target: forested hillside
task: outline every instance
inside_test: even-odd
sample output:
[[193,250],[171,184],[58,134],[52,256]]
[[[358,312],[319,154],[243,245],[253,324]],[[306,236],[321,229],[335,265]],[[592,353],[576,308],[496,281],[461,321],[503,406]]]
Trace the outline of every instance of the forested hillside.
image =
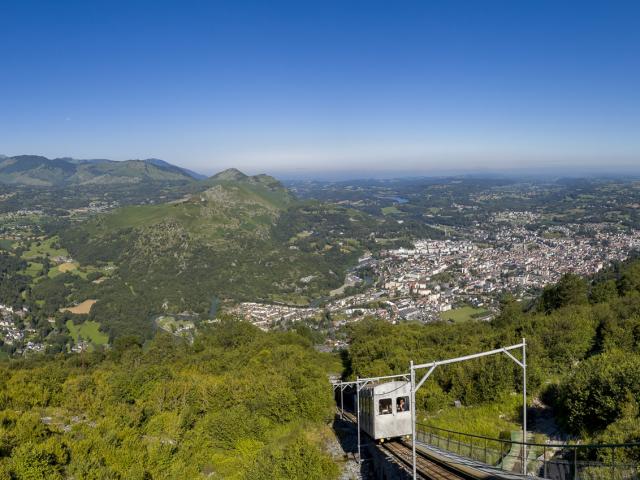
[[[569,433],[586,441],[601,442],[640,442],[640,261],[636,260],[612,268],[590,281],[571,275],[565,276],[558,284],[547,287],[539,299],[531,305],[525,306],[505,298],[501,314],[490,323],[435,324],[425,325],[411,323],[394,326],[382,321],[368,320],[354,325],[350,330],[351,346],[346,361],[348,377],[406,372],[411,359],[422,362],[443,359],[517,343],[526,336],[528,355],[528,384],[530,399],[539,398],[553,406],[559,423]],[[514,403],[512,393],[521,390],[521,370],[505,357],[492,357],[471,362],[438,368],[418,394],[419,409],[436,419],[438,411],[459,399],[464,405],[501,405],[508,416],[518,421],[519,402]],[[475,433],[490,433],[473,431],[483,425],[440,425]],[[495,434],[497,415],[488,430]],[[638,452],[627,451],[639,459]]]
[[[155,329],[151,317],[163,313],[174,314],[186,312],[200,319],[207,318],[214,302],[262,301],[309,305],[343,284],[346,273],[366,250],[380,248],[375,236],[404,240],[409,235],[410,227],[390,219],[377,218],[343,206],[312,201],[299,202],[274,178],[264,175],[248,176],[232,169],[192,185],[194,191],[181,199],[165,203],[124,207],[79,224],[64,225],[50,232],[59,234],[60,242],[79,263],[99,270],[110,269],[111,274],[100,285],[88,283],[82,287],[84,298],[96,298],[97,302],[89,314],[90,319],[99,322],[111,338],[128,334],[150,337]],[[44,290],[48,284],[64,298],[77,297],[66,280],[46,280],[35,289]],[[49,301],[54,309],[63,306]]]
[[0,479],[181,479],[214,478],[243,479],[331,479],[337,475],[337,466],[324,452],[327,424],[332,415],[332,396],[327,384],[327,372],[334,367],[332,358],[316,353],[308,342],[295,334],[264,333],[245,323],[224,321],[199,335],[193,346],[169,335],[160,335],[143,348],[132,339],[120,339],[110,352],[15,361],[0,364]]
[[99,266],[113,265],[115,274],[94,290],[98,302],[91,312],[91,318],[100,322],[112,338],[124,334],[152,335],[153,331],[152,315],[167,312],[171,313],[188,312],[205,319],[215,299],[234,300],[279,299],[296,303],[305,303],[342,283],[345,271],[361,250],[357,244],[341,246],[336,238],[338,234],[326,237],[312,251],[302,250],[295,245],[295,238],[299,230],[281,229],[285,236],[282,242],[273,235],[280,218],[290,208],[297,208],[291,195],[275,179],[266,176],[246,177],[221,175],[201,182],[202,190],[177,201],[163,204],[127,207],[60,231],[61,242],[80,263]]
[[[323,451],[333,402],[326,374],[338,370],[337,357],[317,353],[308,340],[294,333],[264,333],[244,322],[225,320],[201,329],[193,344],[162,332],[143,347],[134,337],[119,337],[111,350],[60,356],[39,356],[0,363],[0,478],[207,478],[334,478],[338,467]],[[501,313],[491,323],[481,322],[395,325],[367,318],[350,326],[350,349],[343,357],[346,378],[405,372],[411,359],[421,361],[435,360],[515,343],[527,337],[530,405],[544,401],[555,409],[556,419],[568,433],[586,442],[640,442],[640,260],[614,266],[590,281],[569,274],[527,306],[506,298]],[[439,368],[417,395],[419,412],[441,426],[477,433],[490,421],[492,432],[510,419],[518,422],[520,372],[506,357],[493,358]],[[473,409],[473,422],[443,424],[440,413],[456,400]],[[636,450],[619,451],[617,459],[639,460]]]

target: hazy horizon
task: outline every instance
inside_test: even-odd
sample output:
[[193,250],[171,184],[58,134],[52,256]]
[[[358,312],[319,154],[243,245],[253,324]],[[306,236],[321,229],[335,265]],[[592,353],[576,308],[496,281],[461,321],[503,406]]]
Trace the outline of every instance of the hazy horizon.
[[[640,177],[640,163],[634,162],[602,165],[596,164],[546,163],[540,162],[527,165],[509,164],[486,166],[447,166],[446,159],[429,166],[421,166],[389,168],[356,168],[352,165],[347,165],[343,168],[318,168],[303,166],[284,168],[271,167],[259,168],[251,167],[245,168],[236,164],[226,164],[212,165],[205,169],[194,168],[178,160],[154,157],[113,159],[104,157],[100,160],[118,161],[159,159],[179,167],[194,171],[199,174],[210,176],[230,168],[234,168],[251,175],[263,173],[271,175],[279,179],[294,181],[298,180],[341,181],[374,179],[381,180],[403,179],[415,177],[431,178],[464,176],[479,177],[529,178],[586,177],[615,177],[625,176]],[[32,155],[43,156],[51,159],[70,158],[76,160],[95,161],[99,158],[82,158],[69,155],[59,156],[50,156],[32,152],[10,154],[0,153],[0,157],[11,157],[23,155]],[[393,163],[392,159],[386,163]]]

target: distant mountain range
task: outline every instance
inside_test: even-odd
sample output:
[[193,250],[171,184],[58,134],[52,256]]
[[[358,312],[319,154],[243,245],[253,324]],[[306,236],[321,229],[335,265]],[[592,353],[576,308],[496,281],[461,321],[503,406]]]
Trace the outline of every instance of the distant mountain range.
[[181,168],[159,159],[117,161],[101,159],[80,160],[66,157],[53,159],[34,155],[24,155],[9,157],[0,154],[0,183],[17,185],[38,186],[53,186],[107,184],[132,184],[144,182],[184,182],[208,178],[188,169]]

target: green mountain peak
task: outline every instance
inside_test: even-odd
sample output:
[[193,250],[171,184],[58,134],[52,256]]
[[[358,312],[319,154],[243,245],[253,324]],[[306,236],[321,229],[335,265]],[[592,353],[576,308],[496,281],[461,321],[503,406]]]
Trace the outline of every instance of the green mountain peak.
[[239,170],[235,168],[229,168],[218,173],[209,178],[213,180],[222,181],[240,181],[245,180],[250,177]]

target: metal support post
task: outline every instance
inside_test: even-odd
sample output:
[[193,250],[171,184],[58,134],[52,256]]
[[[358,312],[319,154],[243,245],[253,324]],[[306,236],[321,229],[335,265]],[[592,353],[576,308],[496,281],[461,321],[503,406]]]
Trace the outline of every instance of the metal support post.
[[410,391],[411,395],[411,407],[412,429],[412,471],[413,479],[416,480],[417,478],[416,451],[416,416],[415,393],[415,372],[413,362],[412,360],[410,363],[410,375],[411,387]]
[[343,397],[343,393],[344,389],[342,385],[340,387],[340,393],[341,417],[341,421],[344,417],[344,412]]
[[527,438],[527,387],[526,383],[527,379],[526,370],[526,342],[525,338],[522,338],[522,357],[523,379],[523,435],[522,456],[523,454],[522,463],[522,472],[525,476],[527,473],[527,444],[526,446]]
[[484,442],[484,462],[486,465],[487,461],[487,440],[485,437]]
[[615,447],[613,447],[612,450],[612,458],[611,475],[611,479],[614,480],[615,480]]
[[[479,353],[443,360],[420,364],[415,364],[411,360],[410,365],[412,429],[412,436],[413,478],[417,480],[416,463],[416,410],[415,399],[416,391],[420,388],[433,372],[436,367],[503,353],[507,356],[523,369],[523,418],[522,473],[526,475],[527,471],[527,451],[526,447],[527,433],[527,421],[526,364],[526,343],[524,337],[521,344],[513,345]],[[416,383],[416,370],[429,369],[425,375]],[[522,360],[518,359],[509,352],[518,349],[522,349]],[[457,452],[461,452],[461,442],[459,438],[456,445],[458,445]],[[447,437],[447,448],[448,450],[451,439],[450,433]],[[470,445],[470,456],[473,456],[473,445]]]
[[359,398],[360,390],[359,377],[357,377],[356,385],[357,395],[357,403],[356,407],[357,413],[357,437],[358,459],[358,463],[361,463],[361,456],[360,433],[360,405]]

